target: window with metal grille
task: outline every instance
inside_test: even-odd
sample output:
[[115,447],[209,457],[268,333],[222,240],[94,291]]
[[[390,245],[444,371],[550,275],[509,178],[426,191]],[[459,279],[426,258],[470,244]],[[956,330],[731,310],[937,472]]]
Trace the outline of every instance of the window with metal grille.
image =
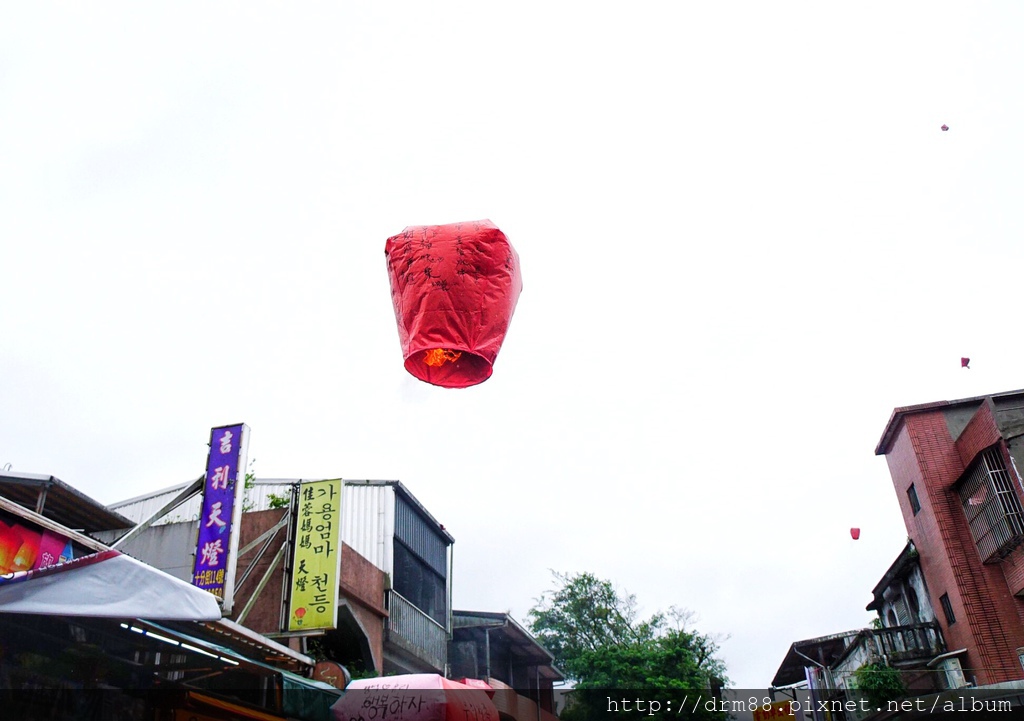
[[973,537],[984,563],[998,561],[1024,542],[1024,513],[998,447],[992,447],[982,452],[981,457],[965,474],[957,489]]
[[443,627],[447,628],[446,581],[396,537],[394,545],[394,589],[402,596],[425,614],[432,618]]

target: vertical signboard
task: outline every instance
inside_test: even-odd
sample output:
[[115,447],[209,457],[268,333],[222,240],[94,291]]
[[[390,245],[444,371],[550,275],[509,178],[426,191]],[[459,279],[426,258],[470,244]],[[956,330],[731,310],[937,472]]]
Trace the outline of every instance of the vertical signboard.
[[193,585],[210,592],[221,599],[224,612],[230,612],[233,601],[234,582],[244,489],[244,471],[247,457],[248,427],[242,424],[212,428],[194,566]]
[[336,628],[336,599],[340,576],[340,531],[342,479],[300,483],[291,575],[287,631]]

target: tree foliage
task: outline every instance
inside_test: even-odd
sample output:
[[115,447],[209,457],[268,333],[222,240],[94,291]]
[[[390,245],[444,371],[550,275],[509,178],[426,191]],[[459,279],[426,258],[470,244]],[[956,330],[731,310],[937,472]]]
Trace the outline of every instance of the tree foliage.
[[882,663],[872,663],[860,666],[853,674],[855,681],[856,688],[865,695],[872,705],[886,705],[888,702],[906,697],[908,692],[900,672],[896,669]]
[[[542,596],[529,614],[528,622],[537,639],[552,653],[559,668],[575,682],[576,702],[562,717],[572,719],[606,717],[608,694],[624,691],[643,692],[637,698],[660,702],[663,711],[670,707],[665,702],[674,700],[677,705],[685,692],[694,691],[705,693],[725,683],[725,666],[716,656],[718,646],[712,637],[687,628],[692,614],[674,609],[642,618],[638,615],[635,595],[617,591],[612,583],[588,573],[570,574],[555,573],[556,587]],[[723,716],[698,709],[690,718],[713,718]],[[676,706],[667,716],[678,717]]]

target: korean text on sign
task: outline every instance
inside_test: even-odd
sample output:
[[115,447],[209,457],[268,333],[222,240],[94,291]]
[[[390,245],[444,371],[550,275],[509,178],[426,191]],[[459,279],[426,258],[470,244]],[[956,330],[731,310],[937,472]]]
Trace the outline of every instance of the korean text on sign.
[[340,566],[340,525],[342,481],[337,479],[302,483],[299,492],[289,611],[288,630],[300,630],[336,627],[336,600]]

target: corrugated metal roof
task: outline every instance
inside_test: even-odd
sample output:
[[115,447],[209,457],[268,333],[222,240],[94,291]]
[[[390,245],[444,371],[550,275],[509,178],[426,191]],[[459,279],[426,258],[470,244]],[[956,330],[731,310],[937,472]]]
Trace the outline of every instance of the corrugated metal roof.
[[859,629],[793,642],[771,683],[773,687],[789,686],[805,679],[804,667],[810,665],[829,666],[839,658],[860,632]]
[[525,628],[506,612],[490,612],[454,610],[452,614],[453,631],[476,628],[490,629],[506,637],[515,654],[532,665],[537,665],[545,678],[555,681],[564,680],[564,674],[554,665],[554,656]]
[[[378,568],[389,574],[393,573],[393,545],[396,517],[396,495],[401,497],[449,545],[455,541],[452,535],[439,523],[401,482],[396,480],[344,480],[341,534],[342,540]],[[190,481],[110,504],[110,508],[130,520],[132,525],[143,521],[161,508],[189,485]],[[294,486],[307,479],[255,479],[247,495],[247,510],[258,511],[269,509],[274,496],[288,496]],[[168,513],[152,525],[198,520],[201,510],[201,495],[195,495]],[[442,565],[447,568],[447,558]]]
[[[148,518],[172,499],[193,481],[180,484],[111,504],[109,508],[130,519],[134,525]],[[291,491],[292,485],[299,482],[298,480],[275,479],[257,479],[247,493],[246,510],[266,510],[270,508],[271,495],[288,495]],[[176,522],[198,520],[201,510],[202,499],[199,494],[187,500],[158,520],[153,525]]]
[[389,574],[393,574],[393,542],[395,518],[395,504],[394,487],[384,484],[350,484],[346,481],[343,492],[342,521],[341,533],[343,541],[378,568]]
[[17,504],[65,526],[89,534],[98,532],[127,529],[134,525],[132,520],[112,510],[55,477],[37,474],[7,472],[0,473],[0,495]]

